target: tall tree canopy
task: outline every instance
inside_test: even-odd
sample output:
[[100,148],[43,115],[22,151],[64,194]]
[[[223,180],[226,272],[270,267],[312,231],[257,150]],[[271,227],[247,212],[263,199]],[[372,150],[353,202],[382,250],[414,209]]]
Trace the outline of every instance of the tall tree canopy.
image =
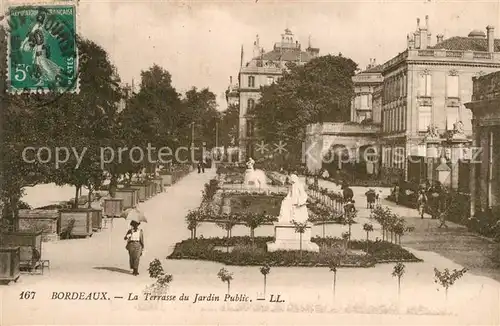
[[219,131],[221,138],[221,144],[227,147],[232,147],[238,145],[238,139],[239,117],[239,105],[233,104],[228,106],[226,110],[222,112],[221,123],[221,127]]
[[184,104],[185,113],[184,116],[187,121],[194,122],[195,143],[198,147],[205,143],[207,148],[211,148],[215,146],[215,137],[216,125],[220,120],[220,112],[217,111],[216,95],[207,88],[198,90],[195,86],[185,93]]
[[358,65],[347,57],[327,55],[313,59],[305,65],[299,66],[293,64],[289,65],[289,69],[277,83],[262,88],[262,96],[255,108],[255,118],[257,123],[258,135],[268,142],[274,142],[281,140],[287,143],[289,148],[297,147],[293,150],[300,153],[300,145],[304,138],[305,126],[310,123],[322,122],[345,121],[349,119],[350,100],[353,95],[353,85],[351,77],[355,74]]

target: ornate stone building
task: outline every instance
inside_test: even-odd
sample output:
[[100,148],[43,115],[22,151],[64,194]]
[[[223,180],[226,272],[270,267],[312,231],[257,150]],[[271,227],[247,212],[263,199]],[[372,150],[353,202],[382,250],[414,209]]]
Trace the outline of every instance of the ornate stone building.
[[298,64],[304,64],[319,55],[319,49],[311,47],[310,43],[307,49],[303,50],[300,43],[294,39],[293,33],[287,28],[281,36],[281,41],[275,43],[273,49],[266,53],[260,45],[258,34],[255,41],[251,60],[245,64],[243,59],[244,55],[242,46],[241,57],[241,65],[239,73],[239,86],[238,90],[240,111],[239,132],[240,161],[254,155],[255,127],[252,114],[252,110],[260,98],[260,87],[274,83],[277,79],[281,77],[287,62],[294,62]]
[[314,124],[306,126],[306,140],[303,158],[309,170],[314,171],[325,168],[331,172],[343,168],[344,164],[357,163],[358,167],[366,168],[367,159],[375,165],[372,173],[377,174],[378,170],[378,163],[376,159],[376,152],[367,152],[368,148],[377,150],[379,142],[381,117],[381,87],[383,83],[383,78],[381,74],[381,66],[376,65],[375,59],[370,59],[370,63],[365,70],[352,77],[354,88],[354,95],[351,102],[350,122]]
[[466,135],[470,137],[472,133],[471,112],[465,109],[464,104],[470,101],[472,94],[472,78],[487,73],[500,70],[500,40],[494,40],[494,28],[490,26],[486,27],[486,33],[475,29],[466,37],[457,36],[446,39],[437,34],[435,46],[431,44],[431,33],[429,27],[429,20],[426,15],[425,25],[421,26],[418,18],[416,31],[407,36],[407,46],[405,50],[383,64],[380,71],[383,77],[382,102],[382,134],[384,140],[382,146],[382,170],[386,177],[396,179],[403,177],[407,180],[416,181],[436,178],[432,164],[428,165],[427,148],[425,137],[428,128],[433,127],[442,135],[451,130],[454,124],[461,121]]
[[476,210],[484,210],[500,206],[500,92],[500,72],[496,72],[485,76],[473,79],[473,90],[472,101],[465,105],[473,112],[472,128],[473,130],[471,157],[476,164],[471,164],[470,192],[471,194],[471,216],[473,216]]

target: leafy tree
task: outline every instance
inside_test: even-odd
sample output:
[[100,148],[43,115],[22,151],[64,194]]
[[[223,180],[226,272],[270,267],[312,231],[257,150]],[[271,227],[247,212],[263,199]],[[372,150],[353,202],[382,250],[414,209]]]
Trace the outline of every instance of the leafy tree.
[[101,185],[105,178],[100,156],[101,149],[109,144],[114,135],[110,132],[113,128],[108,127],[113,125],[117,114],[117,104],[121,98],[121,93],[119,85],[120,80],[104,49],[92,41],[78,38],[78,44],[80,55],[80,94],[66,94],[43,111],[39,110],[40,119],[48,124],[46,131],[55,134],[50,143],[52,148],[59,147],[76,150],[82,157],[79,163],[74,155],[70,155],[70,159],[59,167],[54,169],[51,178],[57,185],[70,184],[76,186],[76,193],[74,206],[78,207],[78,194],[83,186],[89,188],[89,197],[93,190]]
[[234,104],[229,106],[226,110],[222,112],[221,124],[219,130],[221,142],[226,148],[229,147],[238,146],[239,114],[239,106]]
[[230,286],[231,282],[233,279],[233,274],[224,268],[221,268],[218,273],[217,275],[219,279],[223,282],[227,282],[227,294],[230,294]]
[[255,108],[255,116],[259,135],[264,141],[272,143],[279,139],[287,143],[287,150],[291,153],[301,153],[301,144],[305,137],[305,127],[308,123],[335,121],[347,121],[349,117],[350,104],[353,93],[353,84],[351,78],[356,72],[357,64],[349,58],[338,56],[327,55],[312,60],[303,66],[289,65],[289,71],[284,72],[283,76],[277,83],[262,88],[262,96]]
[[335,259],[331,261],[330,260],[329,267],[330,271],[333,272],[333,285],[332,283],[333,295],[335,299],[336,287],[336,280],[337,272],[339,265],[339,261]]
[[300,242],[299,247],[300,245],[299,251],[300,249],[300,258],[302,261],[302,238],[307,228],[307,222],[305,222],[301,223],[294,220],[292,220],[292,224],[294,225],[296,234],[297,233],[299,233]]
[[270,265],[266,263],[261,268],[260,266],[260,271],[264,278],[264,298],[266,295],[267,277],[267,275],[270,273],[271,269]]
[[[215,146],[215,139],[216,123],[221,122],[221,114],[217,110],[216,95],[207,88],[199,90],[195,87],[186,92],[184,100],[183,100],[185,111],[183,115],[185,122],[194,123],[195,133],[195,137],[194,141],[198,147],[204,144],[207,148],[211,148]],[[200,151],[197,155],[202,156]]]
[[[36,161],[30,163],[23,159],[23,152],[26,147],[31,146],[36,142],[45,144],[45,135],[38,132],[35,128],[44,123],[37,118],[37,104],[42,99],[47,98],[53,94],[35,94],[9,95],[5,78],[0,78],[0,119],[0,192],[1,214],[10,225],[17,229],[18,211],[23,204],[20,200],[24,193],[23,187],[46,181],[47,167]],[[0,26],[0,76],[6,76],[7,70],[6,63],[7,47],[4,27]]]
[[264,223],[269,220],[269,217],[263,214],[251,213],[251,212],[245,215],[245,223],[250,229],[250,235],[252,242],[252,244],[254,244],[255,234],[255,229],[260,226]]
[[437,283],[441,285],[445,290],[445,298],[447,301],[448,295],[448,289],[459,279],[467,272],[467,268],[464,268],[460,270],[454,269],[451,271],[447,268],[444,269],[444,271],[441,271],[436,268],[434,268],[435,276],[435,283]]
[[394,267],[392,272],[392,276],[398,278],[398,297],[400,296],[401,280],[401,279],[405,272],[405,266],[402,262],[398,262]]
[[228,253],[229,251],[229,245],[231,236],[231,232],[234,226],[238,224],[238,222],[235,215],[233,214],[223,214],[223,218],[218,222],[215,224],[225,230],[226,230],[226,247]]

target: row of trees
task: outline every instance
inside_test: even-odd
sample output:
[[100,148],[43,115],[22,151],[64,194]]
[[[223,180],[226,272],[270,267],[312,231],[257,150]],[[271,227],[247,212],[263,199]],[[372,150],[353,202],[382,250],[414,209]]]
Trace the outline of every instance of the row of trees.
[[[148,144],[157,148],[167,146],[174,150],[179,146],[189,146],[193,140],[198,148],[203,142],[208,150],[215,144],[215,124],[223,120],[223,115],[217,111],[216,95],[206,88],[200,90],[194,87],[184,94],[179,94],[172,84],[172,75],[160,66],[154,65],[141,73],[140,89],[136,92],[127,85],[123,86],[119,76],[106,51],[93,41],[78,37],[80,90],[79,94],[57,93],[11,95],[7,93],[7,83],[0,77],[1,136],[0,151],[1,162],[0,171],[0,202],[2,206],[2,215],[13,222],[17,218],[18,210],[24,187],[40,183],[52,183],[75,186],[75,207],[82,187],[86,187],[91,191],[101,186],[108,177],[111,181],[111,188],[115,187],[121,176],[130,176],[148,166],[148,156],[136,164],[137,156],[132,160],[129,151],[123,151],[119,158],[116,152],[118,148],[132,148],[137,146],[146,151]],[[0,26],[0,76],[6,76],[6,45],[5,30]],[[27,152],[28,163],[22,154],[27,147],[48,148],[35,158],[36,151]],[[102,151],[108,147],[115,149],[115,156],[111,157],[111,151]],[[55,166],[56,153],[63,162]],[[109,154],[105,161],[101,160],[101,153]],[[193,126],[195,130],[195,140],[191,139]],[[152,150],[152,159],[157,157]]]

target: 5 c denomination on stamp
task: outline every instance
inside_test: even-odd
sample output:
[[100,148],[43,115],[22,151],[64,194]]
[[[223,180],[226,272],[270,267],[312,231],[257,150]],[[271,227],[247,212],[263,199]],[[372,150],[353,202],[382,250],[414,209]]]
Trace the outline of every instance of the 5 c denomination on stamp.
[[78,92],[78,52],[76,38],[76,7],[72,5],[39,5],[37,6],[18,6],[9,8],[9,33],[8,37],[9,47],[9,58],[8,75],[9,93],[31,92]]

